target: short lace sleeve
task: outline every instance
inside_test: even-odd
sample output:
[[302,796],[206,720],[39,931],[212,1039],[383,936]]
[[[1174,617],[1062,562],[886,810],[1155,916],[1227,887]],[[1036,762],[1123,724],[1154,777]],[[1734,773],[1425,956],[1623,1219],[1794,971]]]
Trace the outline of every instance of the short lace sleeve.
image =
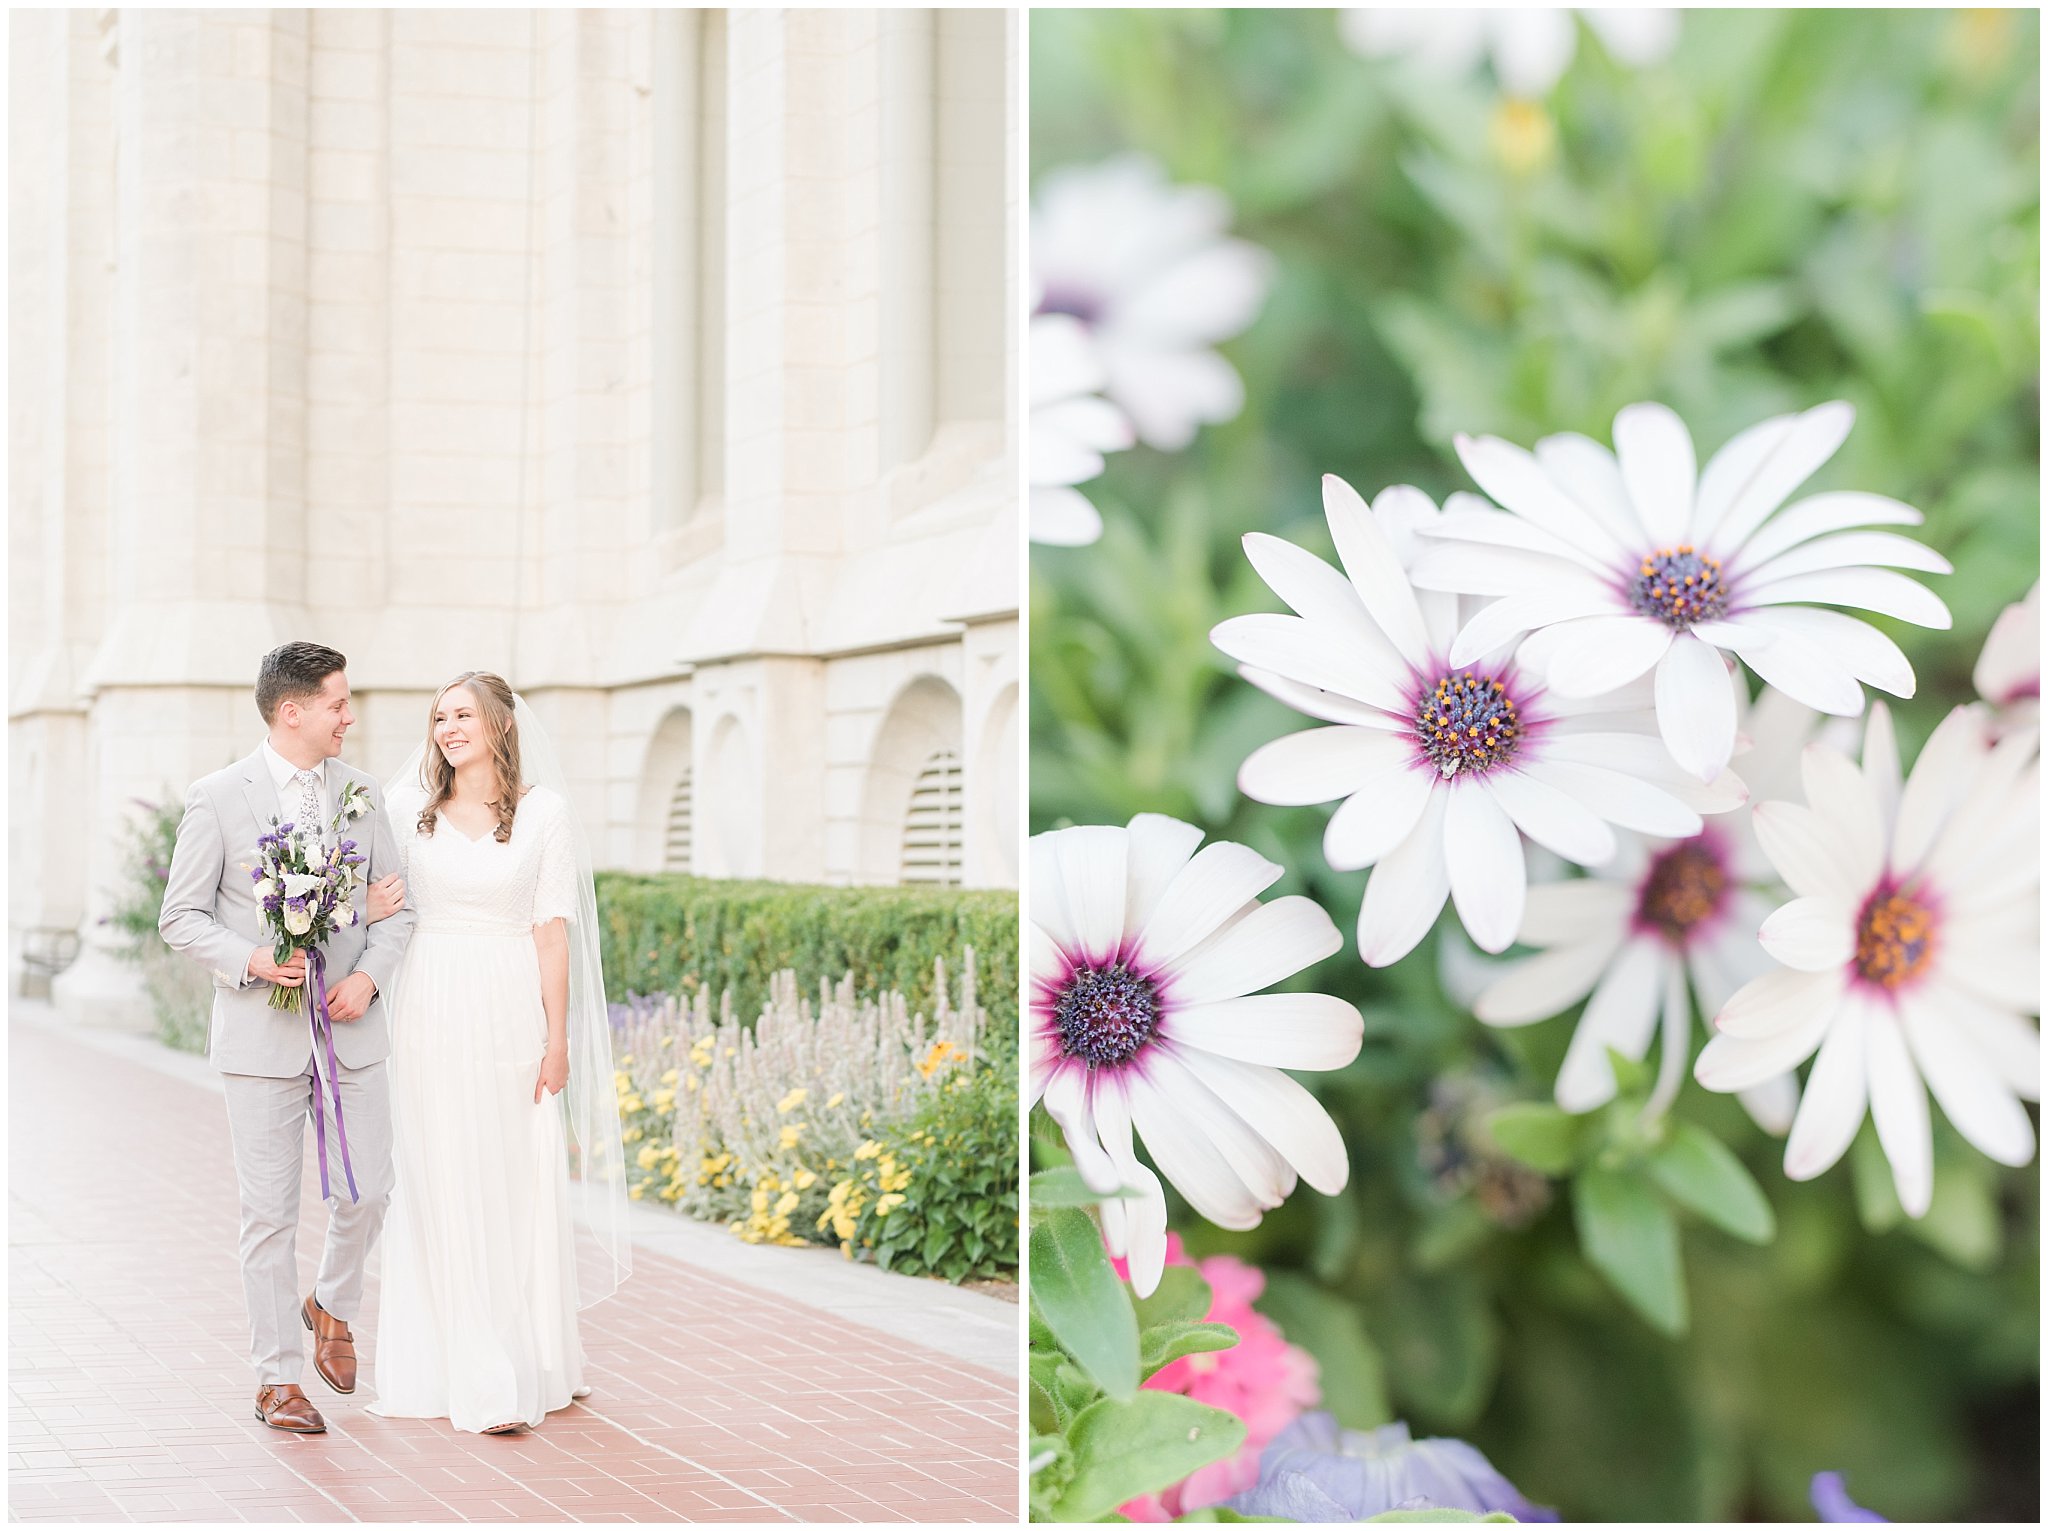
[[578,871],[573,833],[566,805],[550,793],[543,804],[540,857],[535,893],[532,924],[539,925],[557,918],[574,921],[578,905]]

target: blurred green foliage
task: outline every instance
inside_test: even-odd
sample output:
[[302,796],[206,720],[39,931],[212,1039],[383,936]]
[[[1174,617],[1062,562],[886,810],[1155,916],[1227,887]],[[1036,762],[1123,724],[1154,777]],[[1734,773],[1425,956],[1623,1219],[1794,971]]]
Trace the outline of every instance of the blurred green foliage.
[[[1169,812],[1270,855],[1349,932],[1366,878],[1327,870],[1318,847],[1328,810],[1267,808],[1239,796],[1234,775],[1253,747],[1307,722],[1238,680],[1206,636],[1223,617],[1277,606],[1238,549],[1242,532],[1270,531],[1329,555],[1318,479],[1334,471],[1365,493],[1408,481],[1437,497],[1470,486],[1449,447],[1453,432],[1495,432],[1522,444],[1564,428],[1605,440],[1618,407],[1654,397],[1679,410],[1705,456],[1747,423],[1836,397],[1855,403],[1859,422],[1844,449],[1806,489],[1866,488],[1914,503],[1957,573],[1932,581],[1956,617],[1952,633],[1883,624],[1915,662],[1918,697],[1894,706],[1908,758],[1937,719],[1971,694],[1969,671],[1994,616],[2038,578],[2038,17],[2030,12],[1687,11],[1676,54],[1640,72],[1619,68],[1583,28],[1573,68],[1544,104],[1506,103],[1486,74],[1451,83],[1348,53],[1328,12],[1035,11],[1031,19],[1033,173],[1135,147],[1233,199],[1237,233],[1275,252],[1279,274],[1261,319],[1224,350],[1246,379],[1246,410],[1178,455],[1124,452],[1086,490],[1108,525],[1097,546],[1033,551],[1031,793],[1034,830]],[[1774,1235],[1752,1244],[1760,1213],[1717,1161],[1725,1205],[1672,1177],[1566,1186],[1508,1155],[1484,1123],[1503,1104],[1547,1099],[1572,1023],[1490,1033],[1447,997],[1429,945],[1385,972],[1366,971],[1348,948],[1298,981],[1357,1001],[1368,1028],[1358,1063],[1309,1081],[1347,1131],[1354,1183],[1341,1199],[1302,1190],[1251,1235],[1221,1234],[1178,1206],[1174,1220],[1197,1255],[1228,1248],[1273,1272],[1269,1309],[1323,1362],[1327,1400],[1351,1426],[1400,1418],[1474,1441],[1531,1499],[1583,1519],[1807,1518],[1810,1474],[1840,1469],[1856,1499],[1895,1519],[2037,1518],[2039,1170],[1998,1170],[1937,1122],[1937,1193],[1926,1220],[1901,1219],[1873,1141],[1813,1184],[1786,1182],[1780,1152],[1730,1101],[1687,1085],[1675,1117],[1733,1149],[1764,1191]],[[1664,1226],[1677,1226],[1687,1324],[1663,1334],[1586,1261],[1574,1213],[1657,1269]],[[1523,1122],[1523,1147],[1541,1157],[1541,1123]]]

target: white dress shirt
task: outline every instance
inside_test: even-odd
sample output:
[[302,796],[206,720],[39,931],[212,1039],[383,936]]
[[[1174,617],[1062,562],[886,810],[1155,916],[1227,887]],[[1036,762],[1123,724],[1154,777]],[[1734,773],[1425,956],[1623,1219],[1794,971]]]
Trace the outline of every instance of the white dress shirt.
[[[306,830],[303,792],[298,777],[300,770],[275,751],[266,738],[261,744],[261,751],[276,786],[279,806],[278,819],[280,824],[292,824],[298,830]],[[311,768],[318,782],[319,819],[311,828],[316,839],[323,843],[327,841],[333,806],[327,763],[324,759]]]

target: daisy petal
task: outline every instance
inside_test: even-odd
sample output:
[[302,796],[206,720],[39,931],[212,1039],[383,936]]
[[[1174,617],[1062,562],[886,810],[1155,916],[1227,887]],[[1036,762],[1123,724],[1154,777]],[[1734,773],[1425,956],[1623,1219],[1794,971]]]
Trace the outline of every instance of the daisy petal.
[[1615,457],[1608,448],[1578,433],[1561,433],[1537,440],[1533,451],[1539,466],[1559,488],[1600,525],[1617,546],[1630,547],[1640,539],[1641,527]]
[[1816,494],[1787,507],[1752,536],[1727,563],[1730,576],[1760,565],[1788,549],[1822,535],[1854,527],[1879,524],[1918,525],[1924,519],[1919,511],[1901,502],[1874,494],[1850,491]]
[[1985,1003],[1936,976],[1925,985],[1926,1002],[1931,1013],[1950,1017],[2002,1081],[2024,1100],[2039,1100],[2041,1093],[2041,1057],[2039,1028],[2015,1013]]
[[1668,957],[1656,942],[1645,937],[1627,941],[1595,988],[1573,1036],[1556,1081],[1555,1098],[1561,1109],[1576,1113],[1593,1109],[1612,1098],[1617,1087],[1608,1053],[1610,1048],[1635,1061],[1643,1058],[1654,1030]]
[[1944,1114],[1968,1142],[1997,1163],[2018,1167],[2032,1161],[2036,1135],[2020,1101],[1976,1049],[1957,1036],[1948,1017],[1935,1009],[1924,994],[1903,997],[1898,1011],[1914,1060]]
[[1853,913],[1848,907],[1823,898],[1798,898],[1778,909],[1764,921],[1757,937],[1766,952],[1788,968],[1810,973],[1844,966],[1854,954]]
[[1532,590],[1577,592],[1601,596],[1606,607],[1617,604],[1608,584],[1571,560],[1488,544],[1440,541],[1424,549],[1407,573],[1416,589],[1504,597],[1528,594]]
[[1894,830],[1890,869],[1894,875],[1903,876],[1918,868],[1942,828],[1967,791],[1979,760],[1988,752],[1986,720],[1982,707],[1968,705],[1954,708],[1928,738],[1901,792],[1899,812]]
[[1553,558],[1567,558],[1602,577],[1608,572],[1605,564],[1579,549],[1558,539],[1544,529],[1520,517],[1485,506],[1485,501],[1478,501],[1478,508],[1447,509],[1424,529],[1427,536],[1453,541],[1487,544],[1521,550]]
[[1323,503],[1341,563],[1373,618],[1405,660],[1418,669],[1428,662],[1428,637],[1410,582],[1381,527],[1355,489],[1335,475],[1324,475]]
[[1411,770],[1417,753],[1413,742],[1384,731],[1357,727],[1330,727],[1312,729],[1278,738],[1254,751],[1239,769],[1239,790],[1258,801],[1283,806],[1310,805],[1349,795],[1389,771]]
[[1528,893],[1522,926],[1516,939],[1525,944],[1543,946],[1583,943],[1609,930],[1623,928],[1637,900],[1633,890],[1607,879],[1571,879],[1532,887]]
[[1553,483],[1530,453],[1496,437],[1473,438],[1461,435],[1454,440],[1457,453],[1479,488],[1498,504],[1543,528],[1565,543],[1594,553],[1604,560],[1618,564],[1636,552],[1611,537],[1598,522]]
[[[1868,623],[1842,612],[1815,607],[1781,606],[1759,608],[1744,614],[1738,626],[1757,640],[1768,641],[1783,633],[1821,648],[1858,680],[1903,699],[1913,697],[1917,683],[1910,663],[1894,641]],[[1737,642],[1726,645],[1744,653],[1755,643]]]
[[1520,924],[1526,892],[1526,864],[1521,842],[1510,817],[1481,782],[1452,787],[1445,816],[1444,849],[1455,907],[1470,937],[1484,951],[1495,954],[1509,947]]
[[1400,718],[1356,700],[1250,665],[1240,665],[1237,670],[1241,678],[1294,710],[1326,722],[1394,730],[1410,727],[1413,720]]
[[1275,613],[1257,613],[1226,619],[1210,632],[1211,643],[1239,662],[1275,672],[1321,690],[1334,692],[1386,711],[1400,712],[1406,698],[1390,674],[1380,669],[1373,651],[1344,631]]
[[[1199,1214],[1220,1227],[1242,1230],[1257,1226],[1269,1201],[1263,1201],[1247,1184],[1220,1143],[1224,1140],[1241,1149],[1255,1136],[1164,1048],[1149,1049],[1146,1070],[1126,1072],[1132,1122],[1158,1168]],[[1248,1168],[1253,1152],[1235,1161],[1239,1167]]]
[[1112,1252],[1125,1256],[1133,1289],[1141,1298],[1155,1292],[1163,1273],[1167,1245],[1165,1196],[1159,1178],[1135,1156],[1131,1137],[1132,1127],[1129,1105],[1119,1084],[1098,1089],[1094,1105],[1103,1143],[1126,1187],[1137,1187],[1141,1196],[1114,1199],[1103,1204],[1105,1234],[1115,1222],[1119,1237],[1108,1239]]
[[1643,402],[1622,409],[1613,423],[1613,438],[1623,480],[1651,548],[1671,546],[1683,541],[1693,513],[1697,466],[1692,440],[1683,422],[1666,405]]
[[1609,938],[1558,947],[1509,965],[1477,996],[1473,1007],[1475,1016],[1486,1024],[1499,1027],[1528,1024],[1555,1016],[1587,996],[1620,946],[1622,931],[1618,927]]
[[1948,630],[1953,621],[1942,599],[1919,583],[1890,569],[1862,567],[1832,569],[1746,583],[1741,598],[1748,607],[1804,603],[1858,607],[1936,630]]
[[1385,967],[1410,952],[1434,924],[1448,896],[1450,887],[1442,840],[1447,793],[1431,792],[1416,827],[1393,851],[1381,859],[1367,884],[1357,928],[1359,956],[1370,967]]
[[1739,1092],[1738,1099],[1745,1110],[1759,1127],[1773,1136],[1785,1137],[1793,1125],[1800,1098],[1799,1084],[1796,1076],[1786,1073]]
[[1876,796],[1862,770],[1833,748],[1813,742],[1801,754],[1802,781],[1808,804],[1830,824],[1832,842],[1846,853],[1845,862],[1852,881],[1861,887],[1874,884],[1882,868],[1883,825],[1880,819]]
[[1118,1189],[1122,1182],[1111,1159],[1100,1144],[1086,1101],[1085,1083],[1089,1071],[1079,1066],[1057,1070],[1048,1081],[1042,1097],[1045,1108],[1061,1129],[1076,1168],[1090,1189],[1104,1196]]
[[1402,662],[1389,641],[1369,615],[1357,591],[1344,574],[1310,552],[1280,538],[1252,532],[1242,539],[1247,557],[1266,584],[1304,620],[1339,631],[1375,656],[1375,673],[1397,674]]
[[1334,871],[1356,870],[1377,863],[1401,844],[1414,831],[1434,793],[1437,777],[1404,767],[1384,773],[1347,798],[1334,813],[1324,835],[1324,855]]
[[1782,630],[1769,634],[1767,641],[1743,643],[1735,651],[1764,682],[1818,711],[1838,716],[1857,716],[1866,700],[1855,676],[1833,652],[1803,635]]
[[1038,919],[1070,956],[1093,965],[1111,961],[1123,941],[1128,834],[1117,827],[1085,825],[1063,830],[1041,838],[1053,863],[1048,889],[1057,901],[1060,919]]
[[1341,1192],[1348,1179],[1348,1157],[1343,1138],[1326,1110],[1307,1089],[1279,1070],[1196,1051],[1178,1051],[1177,1060],[1199,1078],[1256,1133],[1267,1141],[1309,1185],[1329,1196]]
[[1883,701],[1874,701],[1866,719],[1861,765],[1864,776],[1876,801],[1885,850],[1896,818],[1901,791],[1901,771],[1895,735],[1889,711]]
[[1458,633],[1449,650],[1449,663],[1456,668],[1474,663],[1531,629],[1614,611],[1618,603],[1613,595],[1594,590],[1576,589],[1556,592],[1546,591],[1494,600],[1481,607]]
[[1783,1169],[1793,1181],[1811,1180],[1833,1166],[1847,1150],[1863,1120],[1868,1102],[1866,1048],[1866,1006],[1860,999],[1845,1003],[1829,1030],[1810,1073],[1786,1147]]
[[1190,951],[1163,976],[1162,993],[1176,1007],[1239,997],[1260,990],[1340,950],[1343,941],[1326,912],[1312,900],[1296,894],[1265,902]]
[[1145,813],[1134,816],[1128,825],[1127,878],[1125,929],[1135,931],[1142,930],[1151,918],[1160,896],[1188,864],[1202,842],[1202,831],[1196,826],[1164,815]]
[[1832,1005],[1801,1016],[1794,1025],[1765,1037],[1737,1037],[1717,1032],[1702,1049],[1694,1065],[1694,1078],[1706,1088],[1723,1094],[1753,1088],[1796,1067],[1820,1045],[1836,1012]]
[[1798,804],[1775,801],[1757,805],[1751,821],[1761,849],[1795,895],[1824,898],[1843,908],[1858,906],[1869,891],[1869,885],[1855,876],[1853,869],[1862,859],[1856,849],[1840,843],[1834,827],[1814,811]]
[[[1609,822],[1645,834],[1668,838],[1685,838],[1701,832],[1701,816],[1663,788],[1617,769],[1579,763],[1569,759],[1549,758],[1528,766],[1525,772],[1543,784],[1566,793]],[[1548,741],[1554,746],[1566,741]]]
[[1485,785],[1513,820],[1517,828],[1540,845],[1581,866],[1603,866],[1615,855],[1617,844],[1612,829],[1594,813],[1572,797],[1523,772],[1501,772],[1486,778]]
[[1859,567],[1887,567],[1939,574],[1954,572],[1947,559],[1924,544],[1889,533],[1865,531],[1831,535],[1808,541],[1775,557],[1756,564],[1753,578],[1760,583],[1831,569]]
[[1672,645],[1674,633],[1667,625],[1634,615],[1589,617],[1569,622],[1570,638],[1562,638],[1548,661],[1548,683],[1561,695],[1583,698],[1606,695],[1649,671]]
[[1326,1070],[1342,1068],[1355,1059],[1362,1042],[1362,1019],[1355,1005],[1331,996],[1309,992],[1253,995],[1172,1009],[1162,1032],[1183,1049],[1197,1049],[1223,1057],[1276,1068]]
[[1870,1010],[1867,1036],[1868,1072],[1872,1111],[1881,1145],[1892,1167],[1895,1187],[1902,1208],[1915,1219],[1926,1214],[1932,1199],[1932,1142],[1925,1087],[1913,1065],[1902,1032],[1892,1014],[1880,1007]]
[[1741,1040],[1760,1040],[1798,1030],[1805,1020],[1817,1012],[1824,1013],[1833,1007],[1846,988],[1846,973],[1838,966],[1832,969],[1810,971],[1788,968],[1774,969],[1742,986],[1709,1021],[1712,1032]]
[[[1854,423],[1854,409],[1840,401],[1820,405],[1786,421],[1771,421],[1735,438],[1710,462],[1703,478],[1693,539],[1725,562],[1803,482],[1836,453]],[[1732,459],[1725,479],[1716,476],[1715,469],[1724,455]],[[1716,507],[1725,492],[1725,511]]]
[[1665,744],[1680,767],[1703,781],[1710,781],[1727,766],[1735,744],[1736,718],[1733,684],[1726,665],[1718,651],[1689,634],[1677,635],[1658,665],[1656,676],[1656,699],[1659,730]]
[[1202,848],[1163,891],[1152,914],[1137,934],[1134,957],[1147,968],[1167,969],[1242,910],[1283,874],[1283,868],[1239,843],[1217,841]]

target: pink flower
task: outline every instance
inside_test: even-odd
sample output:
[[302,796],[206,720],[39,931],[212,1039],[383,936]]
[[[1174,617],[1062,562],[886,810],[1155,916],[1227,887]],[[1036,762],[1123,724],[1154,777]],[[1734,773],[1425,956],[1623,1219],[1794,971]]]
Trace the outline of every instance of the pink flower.
[[[1265,1445],[1320,1399],[1316,1363],[1305,1351],[1287,1342],[1277,1326],[1251,1306],[1264,1288],[1263,1272],[1234,1257],[1220,1254],[1199,1262],[1187,1259],[1177,1234],[1168,1233],[1166,1264],[1196,1267],[1211,1289],[1212,1299],[1206,1320],[1230,1325],[1240,1335],[1238,1344],[1227,1350],[1187,1355],[1161,1369],[1144,1383],[1144,1387],[1179,1393],[1237,1416],[1248,1428],[1244,1445],[1234,1457],[1205,1466],[1161,1494],[1145,1496],[1122,1505],[1120,1512],[1133,1521],[1162,1522],[1221,1502],[1257,1483],[1260,1454]],[[1124,1260],[1117,1259],[1117,1269],[1128,1278]]]

